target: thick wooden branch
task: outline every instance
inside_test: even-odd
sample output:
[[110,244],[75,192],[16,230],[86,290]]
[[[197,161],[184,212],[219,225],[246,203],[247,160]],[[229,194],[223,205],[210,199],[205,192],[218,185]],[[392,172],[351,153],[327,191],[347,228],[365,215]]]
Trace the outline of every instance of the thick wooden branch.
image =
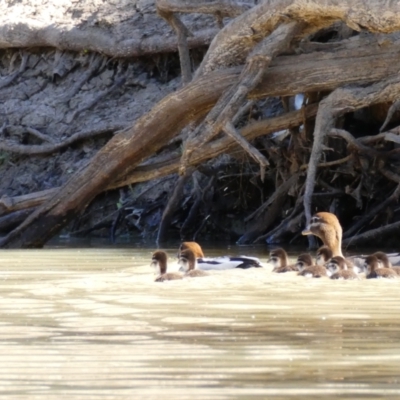
[[[77,51],[91,51],[118,58],[133,57],[138,57],[151,54],[176,52],[178,47],[178,42],[176,37],[154,36],[142,38],[127,39],[119,41],[109,35],[106,31],[92,27],[89,31],[76,27],[72,29],[68,26],[50,25],[44,21],[31,19],[18,22],[13,22],[0,19],[0,48],[21,48],[44,47],[54,47],[61,50]],[[202,47],[208,45],[219,30],[216,28],[196,32],[194,37],[188,38],[188,44],[189,48],[193,48]]]
[[199,1],[194,2],[190,0],[157,0],[156,4],[158,9],[170,12],[191,13],[218,14],[224,17],[236,17],[251,8],[251,4],[242,3],[238,1],[227,0]]

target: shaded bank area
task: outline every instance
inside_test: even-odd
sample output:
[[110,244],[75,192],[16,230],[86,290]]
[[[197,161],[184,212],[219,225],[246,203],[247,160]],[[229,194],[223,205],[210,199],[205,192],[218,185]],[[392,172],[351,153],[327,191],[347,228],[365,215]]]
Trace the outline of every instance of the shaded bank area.
[[[0,31],[1,67],[0,97],[4,104],[1,116],[0,167],[2,174],[0,208],[1,245],[11,247],[41,246],[61,231],[74,235],[108,235],[111,239],[134,232],[161,242],[169,238],[198,239],[216,235],[243,243],[303,242],[298,233],[315,210],[333,211],[341,218],[350,245],[382,237],[397,230],[400,175],[398,160],[398,79],[399,37],[396,7],[387,8],[394,18],[382,20],[372,4],[369,25],[364,20],[362,3],[359,12],[348,14],[348,2],[342,0],[337,9],[327,5],[321,8],[304,5],[301,1],[272,1],[222,2],[187,5],[185,1],[141,1],[103,6],[92,2],[81,3],[74,11],[62,3],[52,17],[54,24],[44,23],[22,12],[17,23],[5,21]],[[35,6],[40,15],[44,3],[39,0]],[[16,12],[16,5],[9,4],[8,13]],[[359,34],[361,24],[370,33]]]

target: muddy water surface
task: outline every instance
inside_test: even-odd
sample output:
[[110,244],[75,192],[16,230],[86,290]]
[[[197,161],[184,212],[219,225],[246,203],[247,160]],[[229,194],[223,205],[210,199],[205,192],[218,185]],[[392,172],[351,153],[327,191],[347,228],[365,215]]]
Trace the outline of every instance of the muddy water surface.
[[[400,281],[365,280],[355,281],[332,281],[328,279],[309,279],[290,274],[271,274],[271,268],[214,272],[209,277],[157,283],[149,266],[150,249],[45,249],[41,250],[5,251],[0,252],[0,396],[9,399],[252,399],[323,398],[342,399],[367,398],[400,398]],[[267,260],[267,252],[260,254],[262,261]],[[174,258],[170,270],[177,269]]]

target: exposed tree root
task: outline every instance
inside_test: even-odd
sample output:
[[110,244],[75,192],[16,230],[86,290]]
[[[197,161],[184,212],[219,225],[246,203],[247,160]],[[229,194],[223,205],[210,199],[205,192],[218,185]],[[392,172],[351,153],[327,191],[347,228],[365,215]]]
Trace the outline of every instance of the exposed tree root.
[[100,136],[108,133],[112,133],[126,128],[127,126],[119,125],[102,126],[96,127],[90,131],[78,132],[62,142],[55,143],[51,136],[40,133],[38,130],[28,127],[26,130],[40,139],[47,142],[52,142],[52,143],[40,145],[25,145],[16,143],[9,139],[7,140],[3,139],[0,143],[0,150],[14,153],[30,155],[41,155],[50,154],[67,147],[77,142]]

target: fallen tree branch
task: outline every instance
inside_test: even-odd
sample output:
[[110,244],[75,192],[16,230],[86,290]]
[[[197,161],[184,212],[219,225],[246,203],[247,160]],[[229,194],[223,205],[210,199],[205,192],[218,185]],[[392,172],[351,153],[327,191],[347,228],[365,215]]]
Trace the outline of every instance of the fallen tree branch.
[[[53,47],[62,50],[67,50],[79,52],[84,51],[91,51],[117,58],[135,57],[139,57],[151,54],[176,52],[178,45],[176,37],[169,38],[164,36],[141,37],[119,41],[115,39],[106,31],[92,27],[89,32],[83,29],[76,27],[72,29],[68,26],[50,25],[44,21],[33,19],[27,19],[23,22],[14,23],[7,20],[0,21],[0,48],[22,48]],[[207,29],[205,30],[196,32],[194,37],[188,39],[188,44],[189,48],[193,48],[202,47],[208,45],[219,30],[217,29]]]
[[398,185],[390,197],[388,197],[385,201],[381,202],[366,213],[362,217],[347,230],[344,232],[343,239],[349,238],[371,220],[389,205],[394,202],[397,202],[400,195],[400,176]]
[[374,240],[377,241],[383,236],[390,234],[395,233],[400,229],[400,221],[378,228],[370,230],[361,234],[353,236],[344,240],[343,243],[344,246],[352,246]]
[[[118,131],[127,127],[124,125],[116,124],[114,125],[109,125],[97,127],[88,131],[78,132],[62,142],[49,144],[37,145],[24,145],[18,144],[11,140],[4,140],[0,141],[0,150],[21,154],[34,155],[41,155],[50,154],[69,146],[75,142],[85,140],[102,135]],[[32,128],[27,128],[28,132],[32,133]]]

